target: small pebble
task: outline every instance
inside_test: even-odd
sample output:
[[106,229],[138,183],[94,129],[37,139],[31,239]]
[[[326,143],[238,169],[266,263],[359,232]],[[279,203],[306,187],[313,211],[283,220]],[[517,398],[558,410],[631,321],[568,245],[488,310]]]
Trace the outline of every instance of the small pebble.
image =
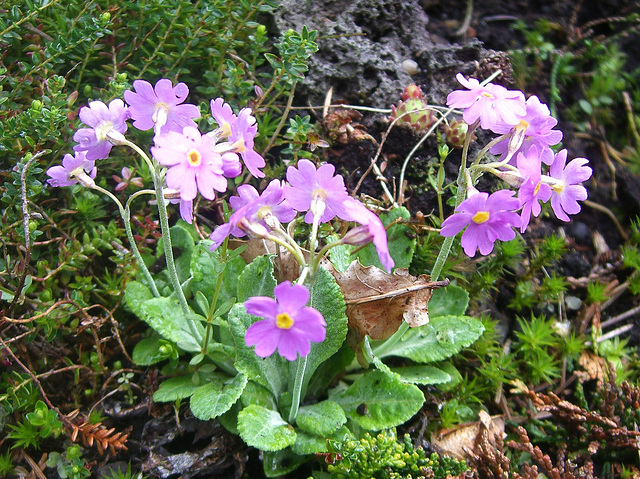
[[567,309],[576,311],[580,309],[582,305],[582,301],[580,298],[573,296],[565,296],[565,302]]
[[417,74],[419,69],[417,63],[412,60],[408,59],[402,62],[402,64],[403,69],[404,69],[408,75],[412,76]]

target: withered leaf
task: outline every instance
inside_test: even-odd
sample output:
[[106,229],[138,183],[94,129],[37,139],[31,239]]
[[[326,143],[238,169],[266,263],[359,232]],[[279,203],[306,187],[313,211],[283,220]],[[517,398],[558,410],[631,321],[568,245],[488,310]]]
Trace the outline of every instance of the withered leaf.
[[432,445],[437,451],[460,460],[469,460],[470,458],[468,451],[476,451],[479,435],[484,432],[487,433],[489,442],[495,446],[497,439],[504,437],[505,423],[503,416],[491,416],[486,412],[481,410],[479,414],[479,421],[471,423],[463,424],[455,428],[434,433],[431,438]]
[[348,317],[350,330],[360,339],[367,335],[374,340],[382,340],[391,336],[400,326],[404,318],[411,327],[421,326],[429,322],[427,306],[433,290],[448,285],[450,280],[431,282],[428,275],[413,276],[409,274],[407,269],[396,269],[392,276],[374,266],[363,267],[356,259],[344,273],[330,269],[342,291],[347,306],[346,313]]

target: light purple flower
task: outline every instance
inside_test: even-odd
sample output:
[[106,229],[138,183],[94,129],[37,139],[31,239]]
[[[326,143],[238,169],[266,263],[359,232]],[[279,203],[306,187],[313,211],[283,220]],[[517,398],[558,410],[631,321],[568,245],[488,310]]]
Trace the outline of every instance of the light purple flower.
[[179,204],[179,211],[182,219],[186,222],[192,225],[193,219],[193,200],[183,200],[180,198],[175,199],[171,199],[170,202],[172,204]]
[[581,211],[581,207],[578,202],[586,200],[588,196],[587,190],[581,183],[589,179],[592,174],[592,169],[587,166],[588,160],[584,158],[575,158],[566,164],[568,150],[564,149],[555,155],[555,159],[550,168],[549,175],[553,181],[551,184],[552,193],[551,198],[551,204],[554,212],[558,219],[566,222],[571,220],[567,214],[576,214]]
[[240,196],[231,198],[230,202],[235,211],[230,217],[228,222],[217,227],[211,234],[212,245],[211,252],[219,247],[227,236],[231,235],[242,238],[246,233],[245,229],[253,227],[255,231],[259,230],[267,232],[275,226],[275,222],[288,223],[297,213],[284,201],[283,188],[279,180],[272,180],[262,194],[258,195],[256,190],[248,185],[244,185],[238,188]]
[[312,342],[323,342],[326,336],[326,323],[321,313],[314,308],[306,306],[310,297],[309,291],[305,286],[285,281],[274,288],[275,300],[269,297],[251,297],[244,304],[248,314],[265,318],[252,324],[246,332],[245,339],[247,346],[255,346],[255,352],[257,356],[264,358],[272,355],[277,349],[279,354],[290,361],[296,360],[298,356],[305,357],[309,354]]
[[519,116],[523,116],[526,112],[524,94],[519,91],[508,90],[502,86],[489,83],[483,87],[478,80],[471,78],[467,79],[459,72],[455,78],[470,91],[457,90],[450,93],[447,98],[447,106],[455,108],[464,108],[463,118],[466,123],[471,124],[480,118],[480,126],[485,129],[493,129],[496,125],[503,123],[513,126],[519,123]]
[[85,176],[92,180],[95,178],[97,171],[94,161],[87,160],[85,152],[76,152],[74,157],[69,154],[65,154],[62,161],[62,165],[53,166],[47,170],[46,174],[50,177],[47,181],[51,186],[56,187],[70,186],[79,182],[78,176]]
[[345,214],[342,215],[342,219],[349,221],[355,221],[361,224],[367,229],[370,236],[367,242],[372,240],[378,254],[381,263],[388,273],[390,273],[395,263],[389,253],[386,230],[384,225],[378,216],[367,208],[356,199],[350,197],[342,205]]
[[[495,133],[504,134],[511,132],[513,137],[514,134],[524,134],[524,139],[520,147],[516,152],[527,152],[532,145],[539,147],[541,159],[543,163],[550,165],[553,161],[554,156],[553,152],[549,147],[555,145],[561,141],[563,136],[562,131],[552,130],[557,124],[557,120],[550,115],[549,108],[544,104],[535,95],[526,100],[526,113],[520,118],[519,123],[515,126],[507,124],[497,124],[492,129]],[[490,150],[491,153],[502,155],[502,160],[507,156],[510,137],[493,146]],[[517,155],[514,153],[513,158]]]
[[541,213],[541,207],[539,201],[547,202],[551,196],[551,187],[547,184],[542,182],[541,177],[541,157],[536,146],[532,146],[528,151],[526,156],[522,153],[518,153],[517,158],[517,163],[518,169],[524,180],[519,189],[518,197],[522,205],[521,220],[521,232],[524,233],[528,226],[532,215],[536,217]]
[[344,203],[351,199],[347,192],[343,178],[335,174],[335,167],[330,164],[325,164],[316,169],[315,165],[310,160],[300,159],[296,168],[289,165],[286,175],[289,184],[284,187],[285,196],[291,207],[298,211],[307,212],[304,219],[308,223],[313,223],[314,209],[320,216],[320,223],[328,222],[333,219],[336,215],[341,218],[350,221],[351,217],[344,209]]
[[124,139],[123,135],[127,129],[128,110],[121,99],[115,99],[110,102],[108,107],[101,101],[91,101],[88,107],[82,107],[79,112],[79,116],[82,122],[91,128],[80,128],[74,135],[73,139],[80,144],[73,147],[76,152],[86,152],[86,158],[90,160],[107,159],[113,144],[118,144],[120,140]]
[[254,151],[254,139],[257,133],[257,127],[256,120],[251,114],[251,108],[243,108],[236,117],[230,106],[222,100],[222,97],[211,101],[212,114],[219,126],[219,135],[227,138],[230,143],[234,148],[235,152],[240,154],[248,170],[254,177],[261,178],[266,175],[259,168],[264,167],[266,163],[263,157]]
[[515,238],[515,232],[512,228],[521,226],[521,220],[519,215],[513,211],[519,209],[520,203],[517,198],[513,198],[514,191],[503,189],[490,194],[483,192],[478,192],[470,196],[458,206],[454,214],[445,220],[442,224],[441,235],[446,237],[455,235],[466,228],[460,241],[465,252],[469,257],[474,257],[478,248],[483,256],[492,252],[496,240],[508,241]]
[[169,79],[159,79],[154,87],[148,82],[144,80],[137,80],[133,82],[134,91],[128,90],[124,92],[124,99],[129,105],[130,116],[134,120],[133,126],[141,130],[148,130],[153,128],[156,134],[172,132],[182,133],[184,127],[197,127],[192,118],[200,118],[200,112],[197,106],[190,104],[182,104],[186,98],[189,92],[187,85],[181,82],[174,87]]
[[234,157],[239,161],[234,153],[226,153],[222,155],[214,150],[215,140],[205,135],[201,135],[197,128],[185,127],[182,134],[171,131],[167,134],[160,135],[155,137],[156,146],[151,148],[151,152],[160,164],[170,167],[166,175],[167,186],[180,191],[180,198],[185,201],[193,200],[197,195],[198,191],[206,198],[210,200],[215,199],[215,191],[224,192],[227,188],[227,179],[224,174],[224,155],[232,163]]

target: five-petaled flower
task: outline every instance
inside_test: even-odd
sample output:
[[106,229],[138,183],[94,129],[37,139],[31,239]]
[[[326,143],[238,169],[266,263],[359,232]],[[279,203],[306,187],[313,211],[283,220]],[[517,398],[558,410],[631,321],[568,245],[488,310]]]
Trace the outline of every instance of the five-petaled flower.
[[134,120],[133,126],[141,130],[148,130],[152,128],[156,134],[165,133],[172,131],[182,133],[184,127],[188,126],[193,127],[197,126],[193,119],[200,117],[200,112],[197,106],[190,104],[182,104],[186,98],[189,92],[187,85],[181,82],[174,87],[169,79],[159,79],[154,88],[149,82],[142,80],[137,80],[133,82],[134,91],[128,90],[124,92],[124,99],[129,105],[130,116]]
[[531,146],[526,155],[522,153],[518,153],[517,158],[517,163],[518,169],[524,180],[519,189],[518,196],[522,206],[521,218],[522,222],[521,227],[521,232],[524,233],[528,226],[532,215],[536,217],[541,213],[541,207],[539,201],[547,202],[551,196],[551,187],[547,184],[542,182],[541,175],[541,156],[537,146]]
[[50,177],[47,181],[51,186],[56,187],[70,186],[79,182],[88,185],[92,184],[97,172],[94,161],[87,160],[84,152],[76,152],[73,157],[69,154],[65,154],[62,161],[62,165],[54,166],[48,169],[46,173]]
[[524,95],[521,91],[508,90],[502,86],[489,83],[483,87],[476,78],[467,79],[459,72],[456,79],[470,91],[457,90],[450,93],[447,98],[447,106],[455,108],[464,108],[463,118],[466,123],[471,124],[480,119],[480,126],[484,129],[493,129],[496,125],[505,124],[513,126],[518,124],[521,118],[526,112]]
[[509,241],[515,238],[515,232],[512,228],[521,226],[520,216],[515,212],[520,206],[520,201],[512,196],[516,193],[510,190],[503,189],[490,194],[483,192],[477,192],[471,195],[458,206],[453,214],[442,223],[441,235],[446,237],[455,235],[466,228],[460,241],[465,253],[470,257],[474,257],[477,248],[483,256],[492,253],[495,240]]
[[315,214],[319,217],[319,222],[324,223],[330,221],[336,216],[346,220],[353,219],[344,211],[344,203],[351,199],[347,192],[343,178],[335,174],[335,167],[330,164],[325,164],[316,169],[315,165],[310,160],[302,159],[297,163],[297,168],[289,165],[286,175],[289,184],[285,185],[285,196],[291,207],[298,211],[307,212],[304,219],[308,223],[312,223]]
[[115,99],[110,102],[108,107],[101,101],[91,101],[88,107],[82,107],[79,112],[79,116],[82,122],[91,128],[80,128],[74,135],[73,139],[80,144],[73,147],[76,152],[86,152],[86,158],[90,160],[107,159],[113,145],[118,143],[124,139],[124,134],[127,129],[128,110],[121,99]]
[[275,298],[261,296],[249,298],[244,304],[248,314],[265,318],[252,324],[248,329],[245,336],[245,341],[248,346],[255,346],[255,353],[260,357],[267,357],[273,354],[277,349],[279,354],[290,361],[296,360],[298,356],[305,357],[309,354],[311,347],[311,342],[323,342],[326,336],[326,323],[321,313],[314,308],[306,306],[310,297],[310,292],[305,286],[287,281],[276,286],[274,290]]
[[587,199],[588,195],[587,190],[581,183],[589,179],[592,174],[592,169],[587,166],[588,160],[584,158],[576,158],[566,164],[568,150],[564,149],[555,155],[555,159],[549,170],[549,176],[551,179],[551,206],[557,218],[566,222],[571,221],[567,214],[576,214],[581,211],[581,207],[578,201],[583,201]]
[[239,162],[236,154],[229,152],[221,154],[215,151],[215,139],[202,134],[195,128],[185,127],[182,134],[171,131],[167,134],[160,135],[155,137],[156,146],[151,148],[151,152],[159,163],[169,168],[166,174],[166,186],[180,191],[180,198],[185,201],[193,200],[199,191],[205,199],[215,200],[215,191],[224,192],[227,188],[227,178],[237,171],[235,164]]

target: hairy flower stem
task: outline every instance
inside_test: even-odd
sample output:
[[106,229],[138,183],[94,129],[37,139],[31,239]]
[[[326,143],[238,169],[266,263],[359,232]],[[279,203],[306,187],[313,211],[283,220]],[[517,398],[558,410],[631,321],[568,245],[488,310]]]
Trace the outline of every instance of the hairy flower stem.
[[135,144],[125,139],[122,143],[128,146],[138,153],[148,165],[151,173],[154,184],[160,223],[163,240],[164,251],[168,274],[175,293],[176,294],[183,313],[193,336],[199,342],[203,341],[193,320],[189,318],[190,309],[187,302],[178,277],[173,254],[166,205],[164,197],[162,184],[160,180],[159,165],[153,162],[145,152]]
[[[455,199],[455,208],[464,200],[466,193],[466,179],[468,152],[470,142],[474,131],[479,126],[479,119],[469,127],[468,132],[463,148],[461,163],[457,180],[457,193]],[[450,253],[455,236],[445,237],[431,272],[431,281],[437,281],[440,274]],[[409,326],[404,320],[397,331],[379,346],[373,349],[374,354],[378,357],[383,357],[390,351],[392,351],[395,344],[399,341],[409,328]]]
[[299,357],[296,361],[296,374],[292,394],[292,402],[289,414],[288,421],[291,425],[294,422],[297,416],[301,399],[302,388],[307,362],[307,356],[303,357]]

